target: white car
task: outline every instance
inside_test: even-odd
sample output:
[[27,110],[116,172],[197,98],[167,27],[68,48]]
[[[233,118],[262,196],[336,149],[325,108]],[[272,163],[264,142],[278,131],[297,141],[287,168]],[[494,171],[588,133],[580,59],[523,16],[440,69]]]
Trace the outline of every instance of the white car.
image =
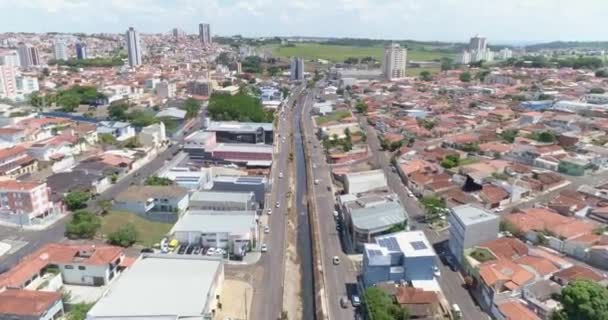
[[440,277],[441,274],[439,268],[436,266],[433,267],[433,272],[435,277]]
[[279,202],[277,201],[275,205],[276,208],[279,208],[280,206]]
[[279,176],[280,179],[283,178],[283,172],[281,172],[280,171]]
[[269,226],[265,226],[264,231],[265,235],[266,234],[270,233],[270,227]]
[[318,180],[320,179],[315,179],[314,182],[315,185],[318,185],[320,181]]
[[207,253],[206,254],[210,256],[213,255],[215,255],[215,251],[216,251],[214,247],[210,247],[207,251]]
[[267,215],[271,215],[272,213],[271,209],[268,209],[267,211]]
[[334,265],[339,265],[340,263],[340,258],[338,256],[334,256],[332,260]]
[[261,248],[261,252],[267,252],[268,249],[266,244],[262,244]]

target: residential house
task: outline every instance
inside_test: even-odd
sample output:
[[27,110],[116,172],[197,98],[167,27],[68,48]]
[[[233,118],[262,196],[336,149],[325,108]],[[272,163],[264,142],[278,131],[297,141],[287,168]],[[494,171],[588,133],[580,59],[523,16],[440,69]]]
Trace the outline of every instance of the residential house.
[[523,299],[528,303],[529,308],[533,311],[543,320],[550,320],[553,313],[560,308],[560,302],[553,298],[560,293],[562,288],[560,285],[550,280],[541,280],[525,286],[522,291],[523,295]]
[[49,292],[29,290],[13,289],[7,289],[0,292],[0,319],[23,320],[51,320],[60,318],[64,315],[64,311],[61,292]]
[[144,127],[139,134],[138,137],[139,142],[145,147],[155,148],[160,146],[165,143],[167,139],[165,130],[165,126],[163,122],[158,123],[154,124]]
[[562,286],[567,286],[570,282],[578,280],[587,280],[598,283],[606,283],[606,278],[598,273],[587,267],[580,265],[575,265],[568,268],[562,270],[552,275],[552,280],[556,282]]
[[447,319],[449,313],[444,306],[441,301],[438,293],[434,291],[427,291],[421,288],[398,286],[394,295],[395,297],[395,301],[401,306],[407,309],[411,319]]
[[102,121],[98,123],[97,131],[99,135],[105,134],[109,134],[116,138],[116,140],[120,141],[124,141],[130,138],[135,137],[135,129],[130,124],[126,122],[112,121]]
[[50,198],[51,191],[47,183],[23,182],[12,180],[0,181],[0,219],[4,221],[19,225],[28,225],[38,223],[49,216],[59,214],[64,212],[62,205],[55,205]]
[[537,315],[528,308],[525,304],[520,301],[516,300],[509,300],[498,305],[498,311],[495,315],[498,320],[542,320]]
[[17,146],[0,150],[0,176],[3,176],[14,179],[23,175],[34,172],[38,169],[38,161],[29,155],[24,147],[20,146]]
[[484,184],[481,191],[479,195],[483,202],[486,209],[490,209],[499,208],[507,205],[510,201],[509,193],[504,189],[495,185],[491,184]]
[[167,222],[175,222],[181,214],[185,212],[189,205],[189,198],[187,189],[177,186],[130,186],[127,190],[123,191],[114,198],[113,205],[114,210],[131,212],[139,215],[149,220]]
[[45,245],[33,253],[25,257],[16,265],[6,272],[0,275],[0,288],[25,288],[33,281],[42,276],[51,269],[56,269],[60,273],[64,284],[99,286],[107,284],[120,272],[119,266],[125,256],[121,247],[102,245],[75,245],[55,243]]

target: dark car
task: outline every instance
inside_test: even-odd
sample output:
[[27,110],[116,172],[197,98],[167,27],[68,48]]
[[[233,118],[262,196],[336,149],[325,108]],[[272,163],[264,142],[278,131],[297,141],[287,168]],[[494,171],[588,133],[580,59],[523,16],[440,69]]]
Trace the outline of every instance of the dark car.
[[449,267],[451,271],[455,272],[457,271],[457,267],[456,262],[453,256],[452,256],[448,254],[448,255],[445,256],[445,261],[446,263]]
[[187,249],[188,246],[184,244],[180,246],[177,252],[179,254],[184,254]]
[[196,255],[200,254],[201,250],[201,247],[197,245],[196,247],[195,245],[192,253],[194,255]]
[[189,255],[192,254],[195,248],[195,246],[188,246],[185,253]]
[[154,253],[154,250],[151,248],[145,248],[141,249],[140,253]]

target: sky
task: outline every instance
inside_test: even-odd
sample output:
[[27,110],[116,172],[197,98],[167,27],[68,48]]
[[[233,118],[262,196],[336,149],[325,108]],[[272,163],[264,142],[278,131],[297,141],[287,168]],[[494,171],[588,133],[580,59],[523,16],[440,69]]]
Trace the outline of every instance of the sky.
[[130,25],[144,33],[168,32],[175,27],[182,29],[189,33],[195,33],[199,22],[210,23],[213,35],[271,36],[305,36],[429,40],[465,42],[475,34],[486,36],[491,44],[526,43],[562,40],[591,41],[608,40],[603,21],[608,17],[608,0],[355,0],[0,0],[0,32],[58,32],[111,33],[124,32]]

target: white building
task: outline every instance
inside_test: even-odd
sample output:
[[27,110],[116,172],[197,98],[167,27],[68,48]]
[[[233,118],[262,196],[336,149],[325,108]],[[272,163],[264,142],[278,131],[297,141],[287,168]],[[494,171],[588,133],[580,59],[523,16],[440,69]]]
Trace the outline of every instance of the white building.
[[167,99],[175,97],[176,93],[176,85],[177,84],[166,81],[160,81],[156,86],[156,92],[159,97],[165,99]]
[[130,86],[117,84],[118,85],[113,85],[107,86],[102,89],[102,91],[106,96],[108,99],[108,103],[111,103],[115,101],[127,98],[131,95],[132,91]]
[[7,98],[12,99],[16,97],[17,93],[16,67],[12,66],[8,66],[0,65],[0,98]]
[[155,89],[155,87],[162,81],[158,78],[149,78],[151,79],[146,79],[144,83],[146,89]]
[[384,77],[389,80],[401,79],[406,77],[407,52],[407,48],[401,48],[399,44],[390,44],[385,47],[384,52],[384,57],[382,63],[382,69]]
[[471,54],[469,51],[465,50],[461,53],[460,57],[459,62],[460,60],[460,64],[466,65],[470,63],[471,61]]
[[18,67],[20,66],[20,59],[18,54],[17,51],[13,50],[7,50],[5,51],[0,51],[0,65]]
[[163,122],[158,122],[160,123],[153,124],[143,128],[139,134],[138,139],[141,144],[146,147],[158,147],[167,140],[165,126]]
[[507,60],[513,57],[513,53],[511,49],[507,48],[503,48],[505,49],[500,50],[498,54],[498,59],[503,60]]
[[450,250],[460,264],[462,263],[464,250],[494,239],[498,238],[499,224],[500,220],[499,217],[483,209],[467,204],[452,208],[448,219],[449,225],[449,244]]
[[364,171],[347,174],[345,177],[345,189],[348,194],[356,194],[365,192],[376,189],[385,188],[387,187],[387,179],[382,169],[378,169],[376,170]]
[[98,123],[97,132],[99,134],[110,134],[114,136],[118,141],[122,141],[126,140],[135,136],[135,130],[128,122],[110,121],[102,121]]
[[68,54],[67,47],[65,43],[66,42],[60,41],[55,41],[55,42],[53,47],[55,60],[62,61],[68,60]]
[[126,33],[126,44],[128,56],[129,64],[132,67],[134,67],[142,64],[142,49],[138,32],[131,26]]
[[87,315],[87,320],[106,320],[155,319],[159,320],[172,319],[185,319],[212,320],[218,303],[224,280],[224,267],[221,259],[201,256],[165,254],[144,254],[126,271],[122,275],[92,308]]
[[584,101],[591,104],[608,104],[608,94],[588,94],[584,95]]
[[190,210],[177,221],[171,230],[170,234],[181,243],[196,244],[206,247],[210,247],[226,249],[231,249],[231,254],[235,254],[241,256],[253,245],[254,239],[259,239],[257,219],[255,211],[223,211],[201,210]]
[[21,75],[16,77],[16,81],[17,93],[19,94],[26,95],[36,91],[39,91],[39,84],[38,79],[37,77],[33,77]]
[[126,190],[117,195],[114,200],[113,206],[114,210],[131,212],[139,215],[149,220],[165,222],[175,222],[178,218],[180,214],[186,211],[189,205],[189,198],[187,189],[177,186],[131,186]]

